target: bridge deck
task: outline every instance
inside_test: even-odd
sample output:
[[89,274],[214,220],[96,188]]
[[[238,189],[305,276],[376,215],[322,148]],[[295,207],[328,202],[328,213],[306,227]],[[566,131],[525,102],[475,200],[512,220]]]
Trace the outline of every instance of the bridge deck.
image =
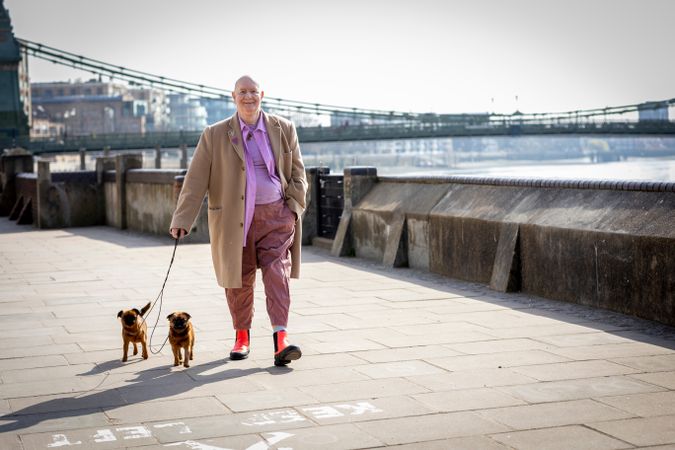
[[[425,138],[523,136],[595,136],[616,137],[621,136],[662,137],[675,135],[675,122],[623,122],[621,123],[599,123],[569,124],[495,123],[480,125],[441,123],[422,124],[418,123],[339,127],[298,127],[298,133],[301,143]],[[182,146],[195,147],[202,132],[196,131],[185,132],[150,132],[142,134],[104,134],[85,136],[71,136],[64,139],[31,139],[25,136],[13,138],[0,134],[0,148],[22,147],[37,154],[46,153],[76,152],[82,149],[99,151],[104,149],[117,150],[150,149],[158,146],[162,148],[176,148]]]
[[173,247],[168,239],[132,234],[105,227],[42,231],[0,220],[0,342],[0,448],[159,448],[169,443],[180,448],[255,448],[332,449],[375,448],[404,444],[401,448],[476,448],[487,449],[628,448],[675,444],[675,330],[616,314],[519,295],[502,295],[478,286],[402,269],[386,271],[362,261],[332,258],[318,249],[306,248],[302,279],[294,281],[290,333],[305,355],[286,369],[273,367],[271,331],[266,317],[263,292],[258,285],[251,358],[234,362],[227,358],[233,335],[222,290],[215,285],[207,245],[179,245],[152,348],[158,349],[167,333],[165,316],[172,310],[188,310],[198,332],[192,368],[172,368],[169,347],[145,361],[136,356],[121,364],[121,341],[117,310],[141,306],[158,294]]

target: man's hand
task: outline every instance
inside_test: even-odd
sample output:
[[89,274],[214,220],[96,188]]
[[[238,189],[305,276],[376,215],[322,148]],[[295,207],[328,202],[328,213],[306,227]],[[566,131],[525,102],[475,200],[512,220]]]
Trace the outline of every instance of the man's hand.
[[170,235],[175,239],[181,239],[187,235],[187,231],[185,229],[179,228],[171,228],[170,231]]

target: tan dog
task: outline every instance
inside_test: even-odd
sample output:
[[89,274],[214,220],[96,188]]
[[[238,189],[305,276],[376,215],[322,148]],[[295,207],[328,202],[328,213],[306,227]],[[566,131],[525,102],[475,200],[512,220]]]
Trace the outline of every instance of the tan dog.
[[[169,336],[169,341],[171,345],[174,357],[174,366],[178,366],[183,361],[184,367],[189,368],[189,360],[193,360],[193,350],[195,339],[193,327],[190,321],[191,317],[188,313],[178,311],[166,316],[170,323]],[[181,347],[183,351],[184,358],[181,358]]]
[[143,359],[148,359],[147,342],[147,326],[144,320],[141,320],[142,316],[147,312],[151,305],[150,302],[139,311],[135,308],[128,310],[123,310],[119,311],[117,317],[121,319],[122,324],[123,350],[123,357],[122,361],[126,362],[128,358],[128,351],[129,343],[133,343],[133,355],[138,355],[137,343],[141,343],[142,347],[142,355]]

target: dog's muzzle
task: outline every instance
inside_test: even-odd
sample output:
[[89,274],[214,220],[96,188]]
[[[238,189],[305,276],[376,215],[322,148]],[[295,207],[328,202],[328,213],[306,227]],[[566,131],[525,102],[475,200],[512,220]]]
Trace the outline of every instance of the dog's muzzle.
[[124,317],[124,323],[129,326],[134,325],[136,322],[136,317],[134,316],[129,316],[129,315]]

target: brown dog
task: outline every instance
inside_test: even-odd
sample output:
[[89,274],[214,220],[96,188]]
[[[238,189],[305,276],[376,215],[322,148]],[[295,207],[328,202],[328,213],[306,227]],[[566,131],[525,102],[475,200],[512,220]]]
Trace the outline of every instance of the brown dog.
[[[183,361],[184,367],[189,368],[189,360],[193,360],[193,350],[195,339],[193,327],[190,321],[191,317],[188,313],[178,311],[166,316],[170,323],[169,336],[169,341],[171,345],[174,357],[174,366],[178,366]],[[184,358],[181,358],[181,347],[183,351]]]
[[122,324],[123,350],[123,357],[122,361],[126,362],[128,358],[128,349],[129,343],[133,343],[133,355],[138,355],[137,343],[141,342],[142,348],[142,355],[143,359],[148,359],[147,342],[147,326],[144,320],[141,320],[142,316],[147,312],[150,307],[151,303],[149,303],[140,310],[135,308],[128,310],[123,310],[119,311],[117,317],[121,319]]

